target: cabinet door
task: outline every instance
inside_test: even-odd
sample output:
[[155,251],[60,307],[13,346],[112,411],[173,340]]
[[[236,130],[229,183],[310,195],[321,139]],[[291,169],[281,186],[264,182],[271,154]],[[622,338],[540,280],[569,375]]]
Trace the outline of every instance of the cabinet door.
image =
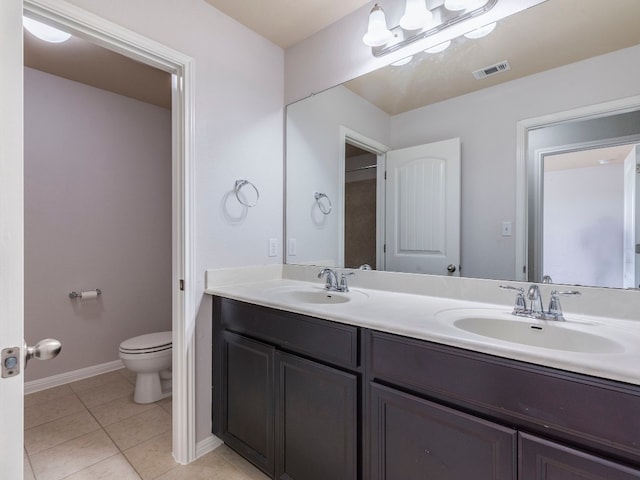
[[487,480],[516,480],[516,441],[517,435],[515,431],[378,384],[370,383],[371,401],[371,471],[373,480],[463,480],[478,479]]
[[223,441],[270,475],[273,474],[274,413],[273,384],[273,362],[275,349],[268,345],[225,331],[223,335],[224,346],[223,365]]
[[562,445],[535,437],[521,432],[519,441],[520,447],[520,480],[625,480],[640,479],[640,471]]
[[356,375],[332,368],[288,354],[276,352],[276,403],[277,407],[276,434],[276,479],[288,480],[353,480],[357,479],[358,435],[357,407],[358,395],[358,379]]

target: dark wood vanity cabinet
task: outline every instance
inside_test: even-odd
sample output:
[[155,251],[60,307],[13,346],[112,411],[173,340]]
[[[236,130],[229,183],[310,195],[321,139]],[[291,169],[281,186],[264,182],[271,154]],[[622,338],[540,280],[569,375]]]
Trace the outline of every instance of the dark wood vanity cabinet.
[[213,320],[213,433],[273,478],[280,480],[469,480],[640,480],[640,387],[582,375],[419,340],[215,297]]
[[360,328],[274,310],[216,297],[214,301],[213,345],[213,401],[212,416],[213,432],[239,453],[273,478],[284,480],[359,480],[361,415]]
[[476,479],[495,480],[516,480],[516,461],[517,435],[516,431],[396,390],[374,383],[370,385],[371,419],[371,480],[421,480],[425,479],[460,480]]

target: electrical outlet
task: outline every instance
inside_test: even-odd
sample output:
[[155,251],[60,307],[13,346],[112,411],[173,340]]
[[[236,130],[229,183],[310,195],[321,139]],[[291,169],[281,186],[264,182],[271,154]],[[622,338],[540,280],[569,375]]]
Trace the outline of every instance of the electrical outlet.
[[278,249],[278,242],[277,238],[270,238],[269,241],[269,251],[268,256],[271,257],[276,257],[278,253],[277,251]]
[[296,256],[297,252],[297,243],[295,238],[290,238],[288,241],[288,255],[291,256]]
[[511,237],[512,235],[512,222],[508,221],[504,221],[502,222],[501,235],[504,237]]

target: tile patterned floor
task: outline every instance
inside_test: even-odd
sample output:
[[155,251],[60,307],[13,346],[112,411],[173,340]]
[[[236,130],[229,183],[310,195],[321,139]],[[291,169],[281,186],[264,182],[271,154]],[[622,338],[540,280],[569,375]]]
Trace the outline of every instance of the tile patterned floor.
[[268,480],[265,475],[224,445],[186,466],[175,464],[171,455],[171,398],[142,406],[133,402],[134,375],[123,369],[25,396],[24,480],[31,480],[156,480],[200,479],[215,480]]

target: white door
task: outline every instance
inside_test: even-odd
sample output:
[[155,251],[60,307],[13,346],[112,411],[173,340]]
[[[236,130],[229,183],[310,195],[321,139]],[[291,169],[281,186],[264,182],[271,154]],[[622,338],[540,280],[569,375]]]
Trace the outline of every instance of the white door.
[[[22,353],[23,341],[23,126],[23,113],[22,0],[1,0],[0,5],[0,56],[2,60],[0,74],[0,348],[4,353],[2,363],[11,362],[5,358],[13,356],[6,350],[17,346]],[[0,403],[2,411],[0,417],[0,477],[19,480],[23,478],[23,374],[21,369],[20,373],[4,378],[0,377]]]
[[387,171],[386,194],[386,244],[385,269],[391,271],[460,276],[460,138],[446,140],[387,152],[386,167]]

